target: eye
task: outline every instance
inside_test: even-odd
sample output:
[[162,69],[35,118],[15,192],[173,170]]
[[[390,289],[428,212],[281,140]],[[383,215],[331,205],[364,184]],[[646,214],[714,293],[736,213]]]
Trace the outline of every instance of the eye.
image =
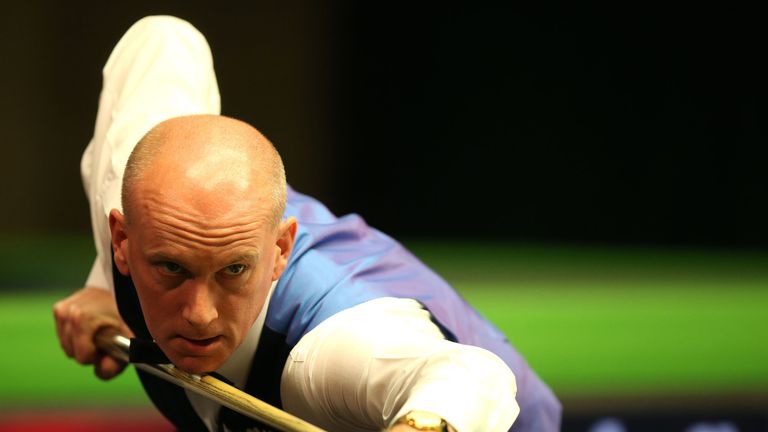
[[224,272],[228,275],[232,276],[236,276],[241,274],[246,270],[247,266],[244,264],[232,264],[224,268]]
[[176,263],[172,262],[163,262],[158,265],[160,269],[164,272],[169,274],[176,275],[180,274],[185,270],[181,266]]

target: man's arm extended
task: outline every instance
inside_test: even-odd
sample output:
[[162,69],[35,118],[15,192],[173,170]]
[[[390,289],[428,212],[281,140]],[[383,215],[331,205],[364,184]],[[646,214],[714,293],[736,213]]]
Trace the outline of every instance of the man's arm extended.
[[520,410],[515,400],[516,386],[514,376],[507,366],[495,355],[479,348],[446,341],[425,310],[414,300],[386,298],[362,304],[331,317],[305,336],[291,352],[283,374],[281,394],[286,409],[330,430],[374,430],[389,427],[405,427],[394,422],[412,410],[428,411],[443,418],[459,432],[476,431],[507,431]]

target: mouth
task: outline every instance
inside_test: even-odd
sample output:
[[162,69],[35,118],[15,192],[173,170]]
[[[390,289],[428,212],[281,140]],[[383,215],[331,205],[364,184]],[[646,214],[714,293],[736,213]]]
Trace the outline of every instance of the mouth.
[[216,342],[220,337],[221,336],[216,336],[212,337],[203,339],[196,339],[181,337],[185,340],[195,345],[203,347],[208,346]]
[[219,335],[208,338],[190,338],[182,336],[177,336],[173,342],[178,351],[193,356],[203,356],[210,355],[213,351],[217,349],[221,342],[223,336]]

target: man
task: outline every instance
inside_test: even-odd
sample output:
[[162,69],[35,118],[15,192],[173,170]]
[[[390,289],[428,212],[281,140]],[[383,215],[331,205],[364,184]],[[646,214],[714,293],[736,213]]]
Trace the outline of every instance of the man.
[[[82,364],[94,364],[97,375],[108,380],[125,366],[96,350],[92,335],[102,327],[115,327],[128,335],[157,344],[166,360],[191,373],[216,372],[251,394],[329,430],[429,430],[420,425],[433,420],[457,431],[558,430],[560,404],[499,332],[472,310],[448,285],[392,239],[369,227],[355,214],[337,218],[319,202],[288,188],[279,154],[265,137],[248,124],[219,115],[219,97],[210,53],[204,38],[189,24],[171,17],[148,17],[135,24],[118,43],[104,69],[104,83],[94,136],[84,155],[81,169],[90,203],[98,256],[85,287],[54,306],[57,331],[63,350]],[[140,372],[142,383],[156,406],[181,430],[245,430],[264,426]]]

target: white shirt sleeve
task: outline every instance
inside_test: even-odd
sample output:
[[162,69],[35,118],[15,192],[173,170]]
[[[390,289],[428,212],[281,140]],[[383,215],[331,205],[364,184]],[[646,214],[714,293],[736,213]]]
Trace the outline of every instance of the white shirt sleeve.
[[103,265],[102,267],[101,263],[100,258],[98,255],[93,264],[88,276],[86,280],[85,287],[94,287],[109,290],[112,285],[107,279],[107,277],[104,273]]
[[290,353],[282,375],[281,392],[284,409],[329,430],[340,431],[381,430],[390,426],[403,415],[414,409],[427,411],[440,415],[459,432],[479,431],[508,431],[520,411],[515,399],[516,387],[514,375],[503,361],[487,350],[447,341],[418,302],[407,299],[382,298],[353,307],[329,318],[302,338]]
[[204,37],[190,24],[180,19],[168,16],[152,16],[141,19],[131,27],[116,45],[103,70],[103,86],[99,102],[94,134],[81,159],[81,174],[89,205],[97,258],[85,285],[113,290],[111,252],[111,237],[108,224],[108,215],[113,208],[122,209],[120,204],[123,172],[128,158],[134,147],[144,134],[161,121],[174,117],[191,114],[218,114],[220,110],[220,98],[210,50]]

